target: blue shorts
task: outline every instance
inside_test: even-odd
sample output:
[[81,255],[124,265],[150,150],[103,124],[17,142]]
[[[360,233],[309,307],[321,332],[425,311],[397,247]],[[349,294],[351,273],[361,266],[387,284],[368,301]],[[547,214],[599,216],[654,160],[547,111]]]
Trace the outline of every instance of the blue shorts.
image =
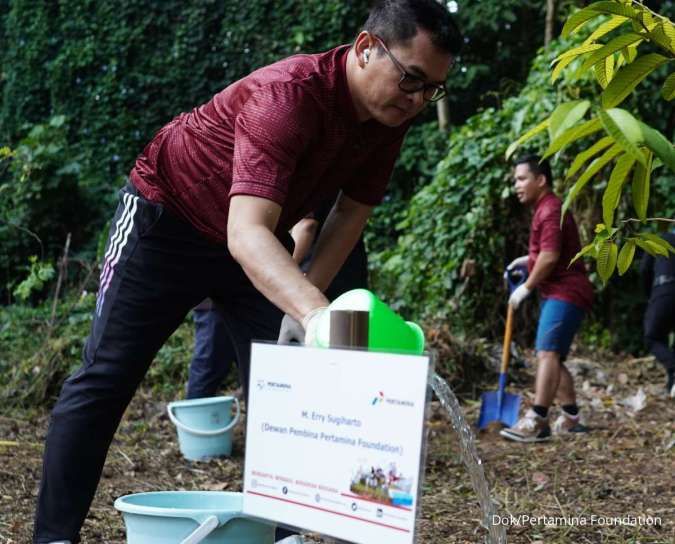
[[558,352],[561,362],[566,359],[573,339],[580,326],[584,316],[584,309],[571,303],[555,299],[544,299],[542,302],[536,338],[536,350]]

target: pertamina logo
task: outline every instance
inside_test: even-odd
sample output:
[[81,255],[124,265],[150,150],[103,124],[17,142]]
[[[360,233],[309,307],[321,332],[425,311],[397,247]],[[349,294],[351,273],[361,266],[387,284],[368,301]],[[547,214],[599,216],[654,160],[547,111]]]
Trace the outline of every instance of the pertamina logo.
[[410,407],[414,407],[414,402],[407,400],[399,399],[390,397],[386,397],[382,391],[379,391],[377,395],[372,399],[371,405],[378,405],[384,402],[388,404],[402,406]]
[[257,388],[260,390],[268,390],[288,392],[292,391],[292,385],[288,383],[280,382],[273,381],[264,379],[258,379],[257,382]]

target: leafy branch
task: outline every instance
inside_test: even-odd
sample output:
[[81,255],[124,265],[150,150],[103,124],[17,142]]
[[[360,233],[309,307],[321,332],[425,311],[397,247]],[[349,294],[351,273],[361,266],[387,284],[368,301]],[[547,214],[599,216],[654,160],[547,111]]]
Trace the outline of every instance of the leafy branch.
[[[613,164],[602,200],[603,223],[597,226],[595,239],[581,250],[574,260],[586,255],[595,258],[601,280],[606,283],[618,266],[619,275],[625,273],[633,260],[636,246],[653,255],[667,255],[675,249],[656,235],[646,232],[627,237],[620,250],[618,240],[628,222],[635,221],[643,225],[653,222],[674,220],[647,217],[652,172],[663,165],[675,173],[675,149],[664,135],[636,118],[626,109],[618,108],[651,73],[675,60],[675,26],[668,18],[654,12],[636,0],[611,0],[596,2],[571,14],[563,27],[562,37],[571,36],[595,19],[606,18],[583,43],[560,54],[552,61],[552,83],[564,75],[572,81],[591,72],[602,89],[599,105],[587,100],[576,100],[559,104],[549,117],[525,133],[508,147],[507,158],[523,143],[547,129],[550,143],[542,158],[557,154],[572,144],[592,136],[601,136],[575,157],[566,174],[565,181],[576,179],[565,197],[562,216],[591,180],[604,174],[606,168]],[[615,214],[629,180],[633,207],[637,217],[615,223]],[[667,101],[675,100],[675,72],[671,72],[662,84],[661,97]],[[641,54],[637,48],[647,42],[660,51]],[[577,68],[572,75],[567,68],[575,64]],[[599,40],[615,33],[606,43]],[[589,111],[592,118],[585,119]]]

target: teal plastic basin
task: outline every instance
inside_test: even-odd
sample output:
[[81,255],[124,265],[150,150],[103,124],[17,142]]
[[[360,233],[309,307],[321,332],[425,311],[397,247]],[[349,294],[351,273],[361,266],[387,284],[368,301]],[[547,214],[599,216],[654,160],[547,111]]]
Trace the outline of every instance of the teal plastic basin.
[[114,504],[115,508],[122,512],[126,527],[128,544],[194,544],[198,542],[204,544],[273,544],[275,540],[275,524],[259,521],[244,517],[242,513],[243,497],[241,493],[229,492],[187,491],[165,491],[134,494],[118,498]]

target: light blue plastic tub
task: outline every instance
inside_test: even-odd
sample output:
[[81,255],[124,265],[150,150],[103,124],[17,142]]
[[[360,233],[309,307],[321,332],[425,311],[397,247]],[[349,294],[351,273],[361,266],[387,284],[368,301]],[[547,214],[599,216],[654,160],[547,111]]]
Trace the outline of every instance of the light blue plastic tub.
[[242,513],[243,498],[242,493],[197,491],[142,492],[117,498],[114,504],[115,508],[122,512],[127,531],[127,544],[273,544],[275,540],[275,524],[259,521],[244,517]]
[[[177,429],[180,451],[187,460],[203,460],[211,457],[230,456],[232,449],[232,430],[238,421],[240,414],[240,408],[238,400],[231,396],[222,396],[171,402],[167,408],[168,416]],[[234,418],[232,414],[232,403],[235,404],[236,412]]]

